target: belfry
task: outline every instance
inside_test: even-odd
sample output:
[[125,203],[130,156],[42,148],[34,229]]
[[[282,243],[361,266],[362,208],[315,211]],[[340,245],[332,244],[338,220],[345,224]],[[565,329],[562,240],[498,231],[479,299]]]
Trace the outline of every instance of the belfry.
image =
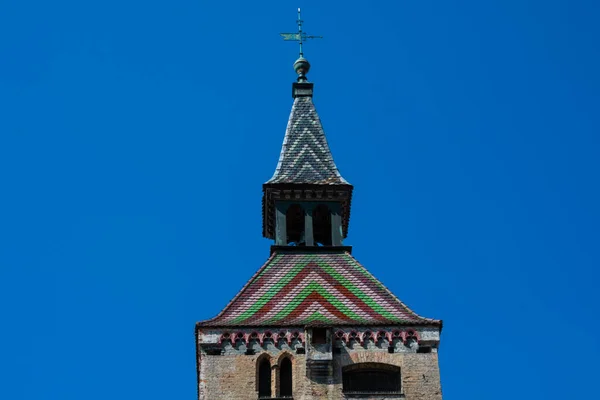
[[[273,175],[263,186],[263,235],[274,241],[268,259],[226,307],[216,317],[196,323],[198,394],[200,400],[303,399],[375,399],[440,400],[442,396],[437,357],[442,321],[421,317],[406,306],[351,255],[352,248],[343,243],[348,234],[353,186],[343,178],[334,162],[321,122],[313,102],[313,85],[307,77],[310,67],[301,50],[300,57],[293,65],[298,77],[292,86],[293,103],[278,163]],[[284,38],[301,41],[307,38],[299,19],[299,33],[283,34]]]

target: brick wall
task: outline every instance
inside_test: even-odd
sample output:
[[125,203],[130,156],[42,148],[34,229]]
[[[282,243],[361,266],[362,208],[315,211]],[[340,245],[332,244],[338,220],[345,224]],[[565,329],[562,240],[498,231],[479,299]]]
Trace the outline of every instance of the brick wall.
[[292,360],[293,391],[294,399],[301,399],[301,393],[307,392],[309,383],[306,377],[306,359],[304,355],[296,354],[292,355],[288,353],[274,354],[265,351],[252,356],[242,355],[203,356],[200,368],[200,373],[203,377],[203,389],[200,394],[200,400],[226,399],[231,400],[249,400],[257,399],[257,364],[260,358],[268,356],[271,362],[272,378],[271,390],[274,398],[278,390],[278,365],[282,357],[288,357]]
[[[343,348],[341,354],[334,356],[334,365],[333,372],[334,376],[333,395],[332,399],[344,399],[342,392],[342,368],[351,364],[368,362],[388,364],[400,367],[401,372],[402,392],[407,400],[442,400],[440,377],[438,363],[438,352],[434,351],[430,353],[400,352],[392,354],[374,349],[349,349]],[[376,397],[372,399],[382,399],[382,397]]]
[[[297,354],[296,349],[302,348],[302,343],[277,344],[266,342],[261,345],[252,342],[247,347],[243,344],[233,345],[228,342],[221,343],[221,355],[209,355],[206,349],[206,345],[200,345],[199,374],[199,388],[200,400],[250,400],[257,399],[257,364],[260,358],[268,358],[271,365],[272,386],[272,397],[278,395],[278,366],[283,357],[288,357],[292,362],[293,383],[292,387],[294,400],[324,399],[331,400],[345,399],[342,390],[342,369],[349,365],[366,362],[390,364],[401,368],[402,396],[372,397],[377,400],[397,398],[403,398],[407,400],[442,400],[438,362],[437,343],[429,341],[428,345],[433,345],[430,353],[418,353],[415,346],[410,346],[394,341],[392,354],[389,349],[390,343],[385,342],[347,343],[336,341],[330,376],[324,380],[314,380],[307,371],[307,354]],[[253,349],[256,353],[252,355],[244,354],[248,348]],[[209,346],[217,346],[214,342]]]

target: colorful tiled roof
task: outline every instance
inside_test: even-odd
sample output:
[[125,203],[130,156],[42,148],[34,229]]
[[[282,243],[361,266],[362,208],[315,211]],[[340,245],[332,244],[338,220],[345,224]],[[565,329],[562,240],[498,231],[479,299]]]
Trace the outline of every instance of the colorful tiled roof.
[[320,119],[310,96],[301,96],[295,98],[288,123],[279,161],[274,174],[267,184],[284,183],[342,185],[348,185],[347,181],[341,176],[333,160]]
[[373,325],[426,324],[439,325],[441,321],[421,317],[408,308],[375,278],[347,252],[336,253],[274,253],[271,257],[222,312],[215,318],[199,323],[202,326],[282,326],[305,325]]

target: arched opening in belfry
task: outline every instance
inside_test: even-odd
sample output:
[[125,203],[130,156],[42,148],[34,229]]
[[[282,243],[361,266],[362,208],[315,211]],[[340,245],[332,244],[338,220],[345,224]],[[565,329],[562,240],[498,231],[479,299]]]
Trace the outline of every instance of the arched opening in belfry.
[[400,368],[393,365],[378,363],[360,363],[347,366],[342,369],[343,392],[347,394],[364,394],[364,395],[376,393],[386,394],[397,394],[401,393],[401,379]]
[[279,397],[292,397],[292,363],[289,357],[284,357],[281,361],[279,367]]
[[266,357],[259,360],[258,367],[258,392],[259,398],[271,398],[271,367],[269,358]]
[[314,239],[315,245],[326,246],[331,246],[332,244],[331,212],[328,206],[321,204],[314,209],[313,214],[313,229]]
[[305,245],[305,213],[302,207],[298,204],[294,204],[288,207],[286,214],[286,219],[287,241],[288,244],[300,246],[301,245]]

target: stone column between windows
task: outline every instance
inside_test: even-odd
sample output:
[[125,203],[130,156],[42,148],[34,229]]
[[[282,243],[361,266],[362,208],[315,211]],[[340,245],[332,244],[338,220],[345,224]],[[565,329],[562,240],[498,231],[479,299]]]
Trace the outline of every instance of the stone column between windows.
[[276,222],[275,220],[276,226],[276,245],[282,246],[287,245],[287,225],[286,214],[288,207],[289,209],[289,204],[285,204],[280,202],[276,204]]
[[334,204],[330,206],[331,218],[331,224],[332,246],[341,246],[343,241],[342,228],[342,222],[341,209],[340,204]]
[[305,246],[314,246],[313,211],[313,205],[309,203],[304,206],[305,216]]

